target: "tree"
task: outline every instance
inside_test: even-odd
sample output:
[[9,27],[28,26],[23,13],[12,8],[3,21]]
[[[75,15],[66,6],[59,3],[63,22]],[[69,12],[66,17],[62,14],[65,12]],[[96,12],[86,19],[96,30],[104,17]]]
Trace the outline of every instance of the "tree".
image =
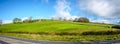
[[22,21],[25,23],[29,23],[29,20],[26,19]]
[[64,17],[63,21],[67,21],[68,20]]
[[72,21],[75,22],[79,21],[78,20],[78,18],[76,18]]
[[83,22],[88,23],[89,21],[89,19],[84,17],[79,18],[74,20],[76,22]]
[[19,18],[14,18],[13,21],[14,24],[22,22],[21,21],[21,19]]
[[54,21],[54,17],[52,17],[51,20]]
[[26,23],[30,23],[33,22],[32,19],[32,17],[29,17],[22,22]]
[[27,18],[29,19],[27,20],[32,21],[32,17],[31,16]]
[[78,22],[87,22],[85,23],[89,22],[89,19],[82,17],[78,19]]
[[59,20],[62,20],[62,17],[59,17]]
[[120,29],[120,25],[114,25],[109,28],[113,28]]
[[2,20],[0,20],[0,25],[2,25]]

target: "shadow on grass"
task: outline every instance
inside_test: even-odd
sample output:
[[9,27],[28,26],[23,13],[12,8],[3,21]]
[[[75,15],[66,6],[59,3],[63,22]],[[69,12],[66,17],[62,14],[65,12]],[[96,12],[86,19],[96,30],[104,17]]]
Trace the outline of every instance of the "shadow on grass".
[[34,34],[47,35],[113,35],[120,34],[120,30],[109,30],[107,31],[85,31],[81,33],[82,32],[28,32],[16,31],[10,31],[8,32],[0,31],[2,33],[10,33],[23,34]]
[[116,30],[114,31],[110,30],[108,31],[89,31],[81,33],[81,35],[113,35],[120,34],[120,30]]

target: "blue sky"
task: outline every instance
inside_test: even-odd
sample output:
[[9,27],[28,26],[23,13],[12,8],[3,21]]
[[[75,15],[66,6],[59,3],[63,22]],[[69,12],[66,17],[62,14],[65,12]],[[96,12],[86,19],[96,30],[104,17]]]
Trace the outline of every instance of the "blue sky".
[[51,0],[50,4],[44,3],[43,1],[39,0],[0,0],[0,7],[1,5],[0,12],[0,16],[1,14],[0,18],[3,20],[10,20],[16,17],[19,17],[20,18],[32,16],[33,17],[39,16],[43,17],[47,17],[47,19],[50,15],[54,14],[55,11],[54,11],[53,7],[54,3],[53,5],[54,1],[52,2]]
[[12,22],[13,19],[17,17],[18,18],[25,19],[26,17],[30,17],[31,15],[34,19],[37,18],[50,18],[52,17],[57,19],[59,17],[64,17],[62,18],[66,17],[68,19],[72,19],[80,17],[85,17],[89,18],[91,22],[98,22],[102,23],[100,22],[111,23],[115,23],[119,22],[120,14],[119,15],[120,11],[119,13],[120,7],[119,9],[120,5],[119,2],[120,2],[119,0],[113,1],[115,0],[98,0],[100,1],[96,0],[0,0],[0,19],[4,20],[3,21],[3,23],[8,23]]

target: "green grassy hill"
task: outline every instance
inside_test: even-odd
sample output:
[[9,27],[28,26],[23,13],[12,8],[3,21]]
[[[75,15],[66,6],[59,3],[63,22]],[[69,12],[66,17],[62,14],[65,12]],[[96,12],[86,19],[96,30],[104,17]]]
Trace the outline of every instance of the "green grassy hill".
[[74,22],[62,21],[42,21],[40,22],[29,23],[15,24],[5,24],[1,26],[0,25],[0,30],[3,31],[18,31],[31,32],[43,32],[50,31],[54,31],[58,32],[59,31],[60,32],[67,31],[71,32],[69,31],[89,31],[87,30],[93,31],[91,30],[95,31],[104,30],[109,30],[111,29],[106,27],[110,25],[105,24],[101,24],[87,23]]
[[1,26],[0,27],[0,33],[1,35],[12,36],[16,37],[25,38],[36,40],[46,40],[61,41],[98,41],[113,40],[120,39],[120,30],[117,30],[117,31],[113,28],[108,28],[113,25],[109,24],[105,24],[95,23],[84,23],[78,22],[62,21],[41,21],[39,22],[28,23],[14,24],[5,24]]

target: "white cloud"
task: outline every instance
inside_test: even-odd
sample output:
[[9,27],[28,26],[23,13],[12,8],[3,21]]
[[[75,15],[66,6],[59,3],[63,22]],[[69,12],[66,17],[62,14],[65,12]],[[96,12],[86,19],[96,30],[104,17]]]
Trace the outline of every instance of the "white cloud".
[[5,24],[12,23],[12,20],[4,20],[3,19],[2,24]]
[[120,3],[119,5],[120,0],[80,0],[79,2],[81,3],[79,4],[81,9],[86,10],[93,13],[93,14],[107,18],[120,18]]
[[[71,16],[70,12],[71,10],[71,9],[68,2],[65,0],[57,0],[57,4],[54,6],[56,13],[53,17],[58,19],[59,17],[68,19],[73,18],[75,18],[75,16]],[[76,15],[76,17],[77,17],[77,16]]]
[[21,21],[28,19],[30,17],[25,17],[20,19],[23,20]]
[[92,20],[91,22],[103,23],[112,23],[108,20]]
[[109,13],[113,10],[113,6],[112,6],[106,1],[91,1],[90,3],[89,1],[88,8],[87,9],[91,11],[100,16],[108,16],[108,15],[112,13]]

